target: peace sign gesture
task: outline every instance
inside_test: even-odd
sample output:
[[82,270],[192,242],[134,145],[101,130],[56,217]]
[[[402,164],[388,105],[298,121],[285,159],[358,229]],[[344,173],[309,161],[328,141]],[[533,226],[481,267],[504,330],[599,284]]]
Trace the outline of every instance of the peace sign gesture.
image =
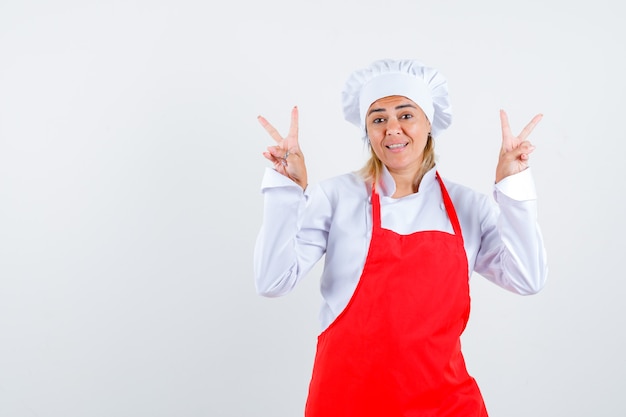
[[265,158],[272,162],[276,171],[289,178],[305,189],[307,185],[307,173],[303,155],[299,146],[298,139],[298,107],[293,107],[291,114],[291,122],[288,135],[283,138],[275,128],[262,116],[258,116],[258,120],[263,127],[276,142],[276,146],[269,146],[263,154]]
[[518,136],[514,136],[511,130],[506,112],[500,109],[500,117],[502,129],[502,144],[500,152],[498,164],[496,170],[496,183],[508,176],[516,174],[526,169],[528,166],[529,155],[536,148],[526,139],[542,118],[543,114],[537,114],[524,128]]

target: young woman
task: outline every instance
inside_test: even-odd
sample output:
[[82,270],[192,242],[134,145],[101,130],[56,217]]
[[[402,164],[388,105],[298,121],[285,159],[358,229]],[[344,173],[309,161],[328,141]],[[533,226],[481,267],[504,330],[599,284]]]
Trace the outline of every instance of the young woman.
[[342,93],[345,119],[359,127],[371,150],[371,158],[362,169],[308,186],[305,160],[298,144],[298,109],[292,109],[290,133],[284,137],[262,116],[258,120],[276,143],[263,154],[274,165],[266,171],[263,181],[264,217],[254,254],[256,288],[261,295],[272,297],[287,294],[325,254],[321,291],[324,302],[320,311],[321,329],[306,408],[306,417],[487,416],[487,412],[475,380],[467,373],[460,347],[460,337],[468,321],[470,306],[468,279],[474,271],[507,290],[522,294],[534,294],[543,287],[547,274],[545,251],[536,218],[536,195],[527,159],[535,147],[526,139],[542,116],[537,114],[517,137],[511,133],[506,113],[501,110],[502,146],[496,171],[493,200],[466,187],[443,179],[435,169],[434,140],[452,121],[446,80],[438,71],[414,60],[381,60],[351,74]]

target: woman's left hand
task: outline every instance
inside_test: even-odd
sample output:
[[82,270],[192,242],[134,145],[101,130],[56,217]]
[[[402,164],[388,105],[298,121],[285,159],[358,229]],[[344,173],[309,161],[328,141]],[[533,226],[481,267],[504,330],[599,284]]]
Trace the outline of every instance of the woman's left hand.
[[496,183],[508,176],[516,174],[526,169],[528,166],[529,155],[536,148],[526,139],[542,118],[543,114],[537,114],[524,128],[518,136],[514,136],[511,130],[506,112],[500,109],[500,117],[502,129],[502,144],[500,152],[498,164],[496,170]]

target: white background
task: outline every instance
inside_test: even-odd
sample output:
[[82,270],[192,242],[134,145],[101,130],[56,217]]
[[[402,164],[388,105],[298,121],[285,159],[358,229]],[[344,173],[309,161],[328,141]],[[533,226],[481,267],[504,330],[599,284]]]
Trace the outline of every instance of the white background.
[[267,164],[260,153],[272,142],[255,120],[261,113],[285,133],[293,104],[301,108],[300,138],[313,182],[360,167],[367,157],[356,128],[342,120],[339,91],[350,72],[380,58],[416,58],[439,69],[447,77],[455,113],[453,125],[438,139],[439,170],[444,176],[490,194],[500,139],[498,109],[506,109],[516,133],[539,111],[546,115],[531,137],[537,148],[531,160],[539,195],[539,213],[550,262],[549,284],[540,294],[526,298],[503,291],[477,275],[472,278],[473,314],[463,342],[469,370],[477,378],[492,416],[625,416],[625,352],[624,271],[624,99],[625,92],[624,22],[619,1],[392,1],[352,0],[212,2],[196,0],[16,1],[0,2],[0,417],[245,416],[289,417],[302,415],[318,329],[318,267],[289,297],[266,299],[254,294],[251,254],[261,219],[260,179]]

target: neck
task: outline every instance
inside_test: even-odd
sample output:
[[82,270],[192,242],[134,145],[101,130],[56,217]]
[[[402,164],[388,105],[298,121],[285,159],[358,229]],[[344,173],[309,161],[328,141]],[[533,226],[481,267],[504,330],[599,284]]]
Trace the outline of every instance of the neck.
[[417,193],[422,180],[425,174],[434,166],[434,162],[426,165],[422,164],[416,169],[398,170],[394,170],[387,168],[395,183],[395,191],[392,196],[394,198],[400,198],[412,194]]
[[394,198],[400,198],[417,192],[418,188],[416,184],[416,172],[394,172],[390,171],[391,176],[394,180],[396,188],[394,194],[391,196]]

